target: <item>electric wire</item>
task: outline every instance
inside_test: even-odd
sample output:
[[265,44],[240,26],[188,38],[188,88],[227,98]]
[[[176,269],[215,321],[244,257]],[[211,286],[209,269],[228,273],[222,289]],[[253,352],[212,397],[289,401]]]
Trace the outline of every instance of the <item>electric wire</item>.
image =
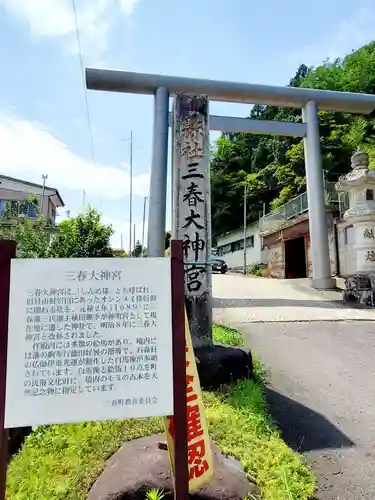
[[76,5],[75,0],[72,0],[72,4],[74,16],[75,27],[77,42],[81,71],[82,82],[85,102],[86,115],[88,126],[90,141],[91,151],[93,164],[95,167],[96,163],[95,152],[93,138],[90,112],[86,87],[84,69],[83,58],[79,31],[78,20]]

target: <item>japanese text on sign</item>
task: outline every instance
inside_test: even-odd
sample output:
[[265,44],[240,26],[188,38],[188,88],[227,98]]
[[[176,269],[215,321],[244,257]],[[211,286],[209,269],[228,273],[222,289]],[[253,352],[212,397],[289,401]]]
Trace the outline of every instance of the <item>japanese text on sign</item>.
[[[187,411],[187,431],[188,453],[189,481],[189,491],[192,492],[206,484],[213,477],[213,472],[212,455],[202,396],[196,364],[187,318],[185,321],[186,341],[186,389]],[[171,456],[171,464],[173,464],[174,448],[173,449],[174,429],[174,418],[173,416],[165,418],[165,424],[168,444]]]
[[171,314],[170,281],[170,261],[161,258],[156,266],[152,259],[132,262],[125,259],[21,259],[12,261],[10,298],[6,418],[6,426],[13,427],[54,423],[123,418],[127,417],[166,414],[166,408],[172,408]]
[[374,230],[372,227],[371,229],[367,228],[365,229],[363,234],[364,238],[374,239],[375,235],[374,237]]
[[180,135],[180,154],[183,162],[181,167],[179,207],[180,219],[179,225],[181,233],[179,237],[183,240],[184,258],[185,262],[186,290],[187,295],[199,296],[206,292],[209,286],[207,272],[207,262],[209,258],[209,249],[207,239],[208,198],[206,184],[210,180],[205,178],[208,171],[207,165],[205,137],[206,133],[208,112],[207,100],[203,97],[196,97],[180,96],[180,114],[181,118]]

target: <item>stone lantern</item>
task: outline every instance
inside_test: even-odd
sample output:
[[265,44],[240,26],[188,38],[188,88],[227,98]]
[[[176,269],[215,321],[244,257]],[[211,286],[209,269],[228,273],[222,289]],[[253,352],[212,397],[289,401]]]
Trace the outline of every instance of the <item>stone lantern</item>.
[[[337,191],[349,193],[349,208],[343,215],[344,220],[352,223],[354,231],[354,248],[356,256],[356,275],[351,279],[347,280],[347,290],[353,290],[357,295],[356,300],[363,302],[363,294],[358,292],[366,289],[370,294],[372,298],[370,301],[374,306],[373,279],[375,275],[375,171],[369,169],[369,158],[367,153],[358,150],[351,158],[351,164],[352,170],[347,174],[340,177],[335,187]],[[370,300],[367,292],[367,296],[366,303]]]

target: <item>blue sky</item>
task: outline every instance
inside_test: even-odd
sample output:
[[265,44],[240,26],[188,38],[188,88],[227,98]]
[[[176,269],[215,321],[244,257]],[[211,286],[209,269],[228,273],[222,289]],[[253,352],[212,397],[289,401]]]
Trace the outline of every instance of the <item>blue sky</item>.
[[[92,158],[82,79],[74,23],[72,0],[0,0],[0,143],[1,173],[41,183],[41,174],[48,174],[48,184],[59,189],[73,216],[82,209],[82,189],[86,190],[86,201],[101,211],[106,222],[112,223],[116,231],[112,244],[119,246],[122,233],[125,249],[128,244],[129,194],[129,136],[132,129],[134,138],[134,175],[133,220],[136,224],[136,238],[141,239],[143,199],[148,193],[152,134],[152,97],[89,91],[88,96],[95,155],[95,166]],[[256,2],[249,0],[191,0],[187,3],[165,0],[76,0],[77,13],[85,66],[103,67],[145,72],[280,85],[287,84],[300,63],[315,66],[325,59],[343,55],[375,38],[375,6],[372,0],[316,0],[312,2],[268,0]],[[248,115],[250,106],[212,102],[211,111],[216,114]]]

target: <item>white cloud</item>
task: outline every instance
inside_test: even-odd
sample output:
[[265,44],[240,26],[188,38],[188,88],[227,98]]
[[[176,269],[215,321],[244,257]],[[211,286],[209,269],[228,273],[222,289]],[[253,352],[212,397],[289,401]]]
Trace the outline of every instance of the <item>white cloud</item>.
[[317,37],[318,43],[304,46],[288,55],[288,62],[296,69],[298,65],[303,63],[309,66],[315,66],[320,64],[327,59],[333,60],[338,57],[341,57],[367,43],[374,40],[375,8],[364,7],[357,10],[353,16],[349,19],[343,19],[339,21],[336,27],[332,29],[328,37]]
[[[109,200],[119,200],[129,193],[129,170],[112,165],[97,164],[95,168],[90,161],[70,151],[67,145],[52,135],[44,125],[20,119],[0,113],[1,172],[5,174],[36,182],[41,182],[41,174],[48,174],[48,184],[61,190],[68,189],[84,189],[88,197],[98,197]],[[149,191],[149,174],[133,175],[133,194],[145,197]]]
[[[65,47],[71,52],[77,53],[77,48],[73,4],[73,0],[0,0],[0,6],[11,16],[22,23],[27,25],[33,37],[59,38],[65,43]],[[124,17],[128,17],[134,12],[134,7],[138,0],[75,0],[76,6],[79,30],[82,44],[82,49],[85,54],[93,54],[97,55],[105,51],[107,47],[107,39],[111,23],[117,21],[119,12]]]
[[118,0],[118,2],[122,11],[126,16],[130,16],[133,13],[135,5],[136,4],[138,0]]

